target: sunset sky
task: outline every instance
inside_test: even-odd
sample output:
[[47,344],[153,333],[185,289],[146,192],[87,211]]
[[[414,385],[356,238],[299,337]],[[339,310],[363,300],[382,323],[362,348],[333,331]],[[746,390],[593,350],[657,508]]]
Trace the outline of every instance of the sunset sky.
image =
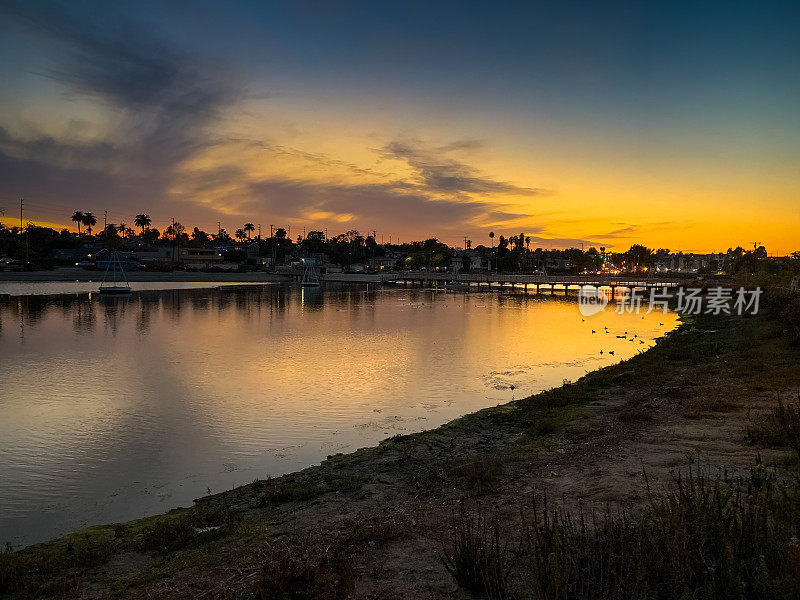
[[18,223],[18,198],[24,197],[28,219],[70,226],[70,213],[79,209],[132,225],[135,213],[148,212],[159,229],[173,218],[215,232],[218,220],[231,233],[245,222],[291,227],[292,236],[306,229],[377,231],[388,242],[435,237],[454,245],[489,243],[488,232],[531,235],[535,246],[603,245],[620,250],[634,243],[685,251],[723,251],[732,246],[764,242],[771,255],[800,248],[800,2],[528,2],[524,3],[295,1],[291,2],[0,2],[0,206],[6,209],[4,222]]

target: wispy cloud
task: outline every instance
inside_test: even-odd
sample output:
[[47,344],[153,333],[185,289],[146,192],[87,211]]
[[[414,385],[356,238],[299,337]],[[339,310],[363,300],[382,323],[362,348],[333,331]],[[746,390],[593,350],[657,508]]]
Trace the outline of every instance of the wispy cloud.
[[[182,52],[159,39],[146,28],[129,22],[103,23],[73,19],[67,11],[35,9],[22,4],[5,3],[0,10],[19,26],[24,27],[36,42],[55,48],[49,63],[42,66],[41,72],[61,85],[67,94],[100,104],[116,118],[102,138],[89,143],[68,138],[56,139],[44,134],[13,137],[6,129],[0,130],[0,170],[15,161],[30,163],[29,169],[38,171],[40,176],[26,181],[28,194],[53,190],[36,190],[52,180],[63,182],[79,179],[81,173],[92,179],[102,179],[109,187],[106,193],[129,198],[132,203],[137,195],[151,199],[168,200],[167,192],[177,166],[191,156],[214,143],[210,130],[225,110],[234,105],[243,94],[243,86],[231,71],[193,54]],[[61,190],[62,195],[84,195],[88,192],[79,186]]]
[[536,188],[524,187],[483,175],[475,168],[453,157],[452,151],[468,149],[472,150],[482,147],[482,143],[476,140],[464,140],[437,147],[430,147],[418,140],[393,140],[382,149],[381,153],[384,158],[403,160],[416,172],[418,182],[425,191],[438,194],[465,195],[499,195],[538,196],[546,194],[546,190]]

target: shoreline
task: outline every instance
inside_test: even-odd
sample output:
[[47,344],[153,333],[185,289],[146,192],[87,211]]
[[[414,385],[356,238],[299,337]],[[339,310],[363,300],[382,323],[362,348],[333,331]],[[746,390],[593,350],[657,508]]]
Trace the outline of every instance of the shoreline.
[[[130,282],[152,282],[156,283],[204,282],[255,283],[262,282],[267,283],[284,282],[288,279],[283,275],[264,272],[232,273],[222,272],[199,272],[177,271],[166,272],[144,271],[132,271],[125,274]],[[45,271],[18,272],[0,271],[0,283],[85,282],[103,281],[104,272],[100,270],[92,271],[78,268],[68,267]]]
[[[468,414],[432,430],[389,438],[372,447],[330,456],[319,465],[196,500],[193,506],[123,524],[99,525],[13,553],[21,559],[54,561],[66,548],[84,547],[85,564],[63,568],[43,579],[67,578],[83,598],[189,597],[200,589],[215,589],[213,597],[227,597],[230,591],[251,598],[253,579],[270,555],[332,543],[352,544],[354,534],[367,548],[353,549],[358,576],[356,597],[372,598],[387,588],[398,594],[380,597],[468,598],[444,569],[435,549],[448,535],[449,524],[460,504],[490,503],[511,523],[525,497],[543,492],[570,507],[642,501],[644,491],[643,470],[656,490],[664,484],[672,470],[689,467],[696,459],[735,469],[749,469],[758,450],[743,441],[746,421],[774,404],[774,393],[799,388],[798,359],[776,332],[776,325],[762,316],[746,319],[702,317],[687,319],[648,350],[626,361],[587,374],[578,381],[522,399]],[[763,461],[779,460],[782,452],[761,448]],[[244,575],[228,582],[231,560]],[[750,373],[736,367],[735,360],[745,360],[754,367]],[[728,380],[715,371],[732,369]]]

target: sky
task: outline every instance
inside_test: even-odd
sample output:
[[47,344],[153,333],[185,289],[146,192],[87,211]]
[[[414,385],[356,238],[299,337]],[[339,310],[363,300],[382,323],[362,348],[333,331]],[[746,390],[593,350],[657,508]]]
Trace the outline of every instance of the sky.
[[6,224],[19,224],[19,198],[25,198],[25,220],[71,227],[70,214],[82,209],[118,225],[145,211],[160,229],[173,219],[215,233],[219,223],[230,233],[247,222],[290,228],[292,237],[310,230],[377,232],[378,241],[436,238],[456,246],[489,244],[488,233],[531,236],[532,246],[550,248],[602,246],[622,250],[635,243],[681,251],[711,252],[761,242],[774,255],[800,248],[800,2],[783,2],[504,2],[341,2],[330,0],[191,2],[0,1],[0,202]]

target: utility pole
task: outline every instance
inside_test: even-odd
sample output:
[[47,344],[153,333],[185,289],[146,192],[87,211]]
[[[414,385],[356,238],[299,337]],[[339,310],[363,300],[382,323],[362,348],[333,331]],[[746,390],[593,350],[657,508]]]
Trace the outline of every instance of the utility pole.
[[104,233],[107,228],[107,210],[104,210]]
[[26,249],[25,256],[26,262],[28,262],[29,256],[28,231],[23,229],[23,211],[24,199],[20,197],[20,234],[21,236],[24,230],[25,238],[25,251]]
[[260,241],[261,237],[261,225],[259,222],[258,227],[258,238]]
[[218,238],[221,237],[221,221],[218,221]]

